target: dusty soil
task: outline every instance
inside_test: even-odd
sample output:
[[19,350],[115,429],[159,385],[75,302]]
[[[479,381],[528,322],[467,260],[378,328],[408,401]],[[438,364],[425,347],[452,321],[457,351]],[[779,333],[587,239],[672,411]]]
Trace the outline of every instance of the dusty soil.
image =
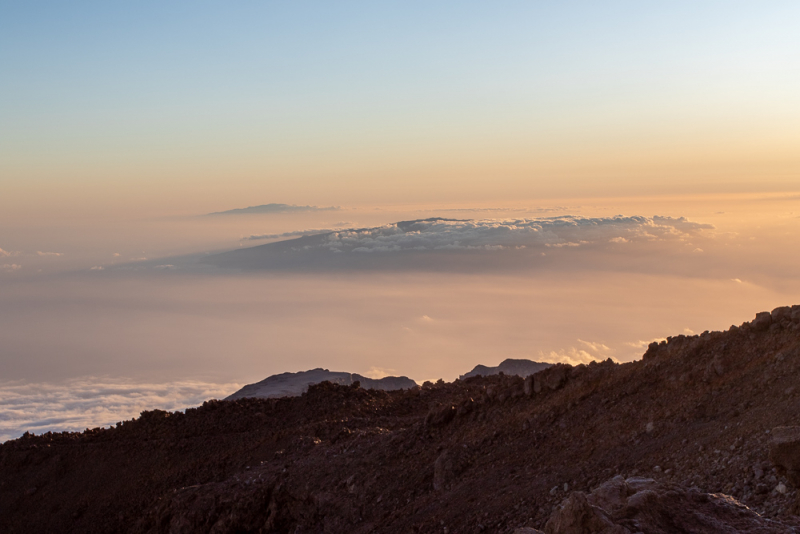
[[[0,532],[171,532],[343,532],[431,532],[450,533],[511,532],[522,527],[543,529],[552,516],[548,532],[581,532],[556,525],[566,512],[611,480],[650,478],[665,492],[657,498],[689,509],[692,503],[708,507],[708,498],[741,511],[758,531],[790,532],[800,525],[794,479],[769,462],[769,446],[773,427],[800,425],[800,308],[777,310],[728,331],[676,337],[650,348],[640,361],[620,365],[609,361],[574,367],[559,364],[524,380],[515,376],[475,377],[389,393],[322,382],[300,397],[207,402],[184,413],[152,411],[108,429],[27,436],[0,445]],[[685,524],[678,530],[625,518],[641,532],[692,532]]]

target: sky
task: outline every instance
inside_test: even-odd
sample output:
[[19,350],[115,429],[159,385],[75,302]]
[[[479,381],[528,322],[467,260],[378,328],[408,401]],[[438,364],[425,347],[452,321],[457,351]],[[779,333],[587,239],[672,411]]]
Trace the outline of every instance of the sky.
[[265,196],[296,204],[499,200],[573,196],[577,190],[595,195],[735,192],[790,189],[796,179],[800,138],[800,7],[794,2],[594,2],[440,2],[308,2],[287,4],[274,2],[157,2],[111,3],[77,2],[0,3],[0,172],[5,190],[0,211],[13,216],[140,213],[165,214],[241,207]]
[[[800,210],[800,6],[795,2],[399,2],[135,2],[0,2],[0,441],[32,431],[106,425],[149,408],[180,409],[276,373],[321,367],[377,376],[402,373],[416,380],[454,379],[478,364],[495,365],[509,356],[577,364],[606,357],[630,362],[655,338],[729,327],[779,305],[800,303],[797,273]],[[209,214],[268,204],[282,205],[260,213]]]

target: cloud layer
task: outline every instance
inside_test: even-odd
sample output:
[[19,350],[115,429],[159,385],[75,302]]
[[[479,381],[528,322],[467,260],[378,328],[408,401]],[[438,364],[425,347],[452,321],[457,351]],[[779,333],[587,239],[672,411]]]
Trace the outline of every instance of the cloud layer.
[[[212,256],[204,261],[220,266],[250,269],[264,269],[296,267],[304,263],[306,267],[366,266],[377,267],[381,260],[365,260],[364,256],[392,256],[389,262],[397,262],[399,256],[419,258],[433,254],[439,257],[453,253],[480,253],[515,252],[529,258],[533,255],[546,255],[548,251],[564,248],[612,249],[639,243],[687,242],[713,226],[692,222],[684,218],[631,216],[625,217],[590,218],[571,216],[564,217],[472,220],[436,218],[400,222],[372,228],[333,230]],[[296,234],[269,235],[269,238],[290,237]],[[423,266],[427,263],[423,260],[417,264]]]
[[195,381],[182,381],[166,384],[140,383],[102,378],[83,378],[69,381],[62,384],[15,382],[0,383],[0,442],[18,437],[27,431],[38,434],[50,431],[81,431],[87,428],[111,426],[119,421],[137,417],[143,410],[161,409],[174,411],[196,406],[209,399],[223,398],[240,388],[241,384],[218,384]]
[[21,253],[18,251],[8,251],[1,248],[0,249],[0,257],[6,257],[19,256]]
[[243,240],[270,240],[294,238],[312,235],[325,234],[336,232],[341,230],[341,228],[315,228],[313,229],[300,230],[273,234],[256,234],[243,238]]

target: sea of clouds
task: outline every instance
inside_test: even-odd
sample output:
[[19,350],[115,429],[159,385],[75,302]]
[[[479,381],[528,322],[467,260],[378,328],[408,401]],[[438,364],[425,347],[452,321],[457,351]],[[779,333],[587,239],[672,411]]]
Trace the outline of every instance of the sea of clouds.
[[[796,233],[797,218],[786,216],[770,226],[734,226],[718,216],[696,222],[683,217],[643,216],[581,216],[474,218],[435,217],[410,220],[410,214],[370,219],[349,212],[350,223],[321,219],[266,224],[258,218],[233,231],[227,244],[185,250],[186,256],[169,255],[183,249],[160,246],[167,254],[128,250],[123,257],[152,259],[120,263],[115,242],[102,269],[91,269],[93,258],[84,260],[85,267],[21,278],[36,267],[80,258],[75,250],[46,245],[0,244],[0,275],[5,284],[0,302],[0,362],[6,382],[0,382],[0,441],[29,431],[37,433],[108,426],[151,409],[179,410],[231,394],[244,383],[282,372],[327,367],[362,373],[371,367],[392,368],[419,381],[442,377],[449,380],[478,364],[493,365],[508,357],[580,363],[611,357],[624,362],[641,356],[649,340],[686,331],[725,328],[749,319],[758,311],[796,302],[796,248],[775,246]],[[137,376],[144,368],[156,381],[97,378]],[[186,379],[218,376],[217,383]],[[214,255],[202,250],[228,250]]]
[[165,383],[146,383],[100,377],[85,377],[60,383],[0,382],[0,442],[19,437],[26,431],[39,434],[51,431],[81,431],[88,428],[113,426],[116,422],[137,417],[144,410],[161,409],[171,411],[181,410],[198,405],[209,399],[226,397],[242,386],[234,383],[220,384],[197,381],[180,381]]

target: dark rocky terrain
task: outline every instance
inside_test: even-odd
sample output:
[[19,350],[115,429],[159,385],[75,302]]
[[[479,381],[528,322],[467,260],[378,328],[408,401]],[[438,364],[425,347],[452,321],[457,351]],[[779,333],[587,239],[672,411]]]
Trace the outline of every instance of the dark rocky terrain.
[[299,397],[208,402],[183,414],[152,411],[108,429],[26,436],[0,445],[0,532],[216,532],[357,533],[361,532],[530,533],[538,529],[549,533],[800,532],[796,484],[800,483],[800,431],[788,427],[800,425],[800,306],[757,315],[755,320],[727,331],[675,337],[650,347],[640,361],[620,365],[609,361],[578,366],[556,365],[525,379],[504,375],[471,378],[391,392],[321,382]]
[[417,386],[416,382],[407,377],[388,376],[378,379],[371,379],[358,374],[343,372],[332,372],[326,369],[319,368],[295,373],[289,372],[273,375],[259,382],[247,385],[226,398],[225,400],[235,400],[248,397],[263,398],[275,398],[300,395],[306,391],[309,386],[325,381],[340,385],[351,385],[356,382],[366,389],[387,390],[409,389]]

